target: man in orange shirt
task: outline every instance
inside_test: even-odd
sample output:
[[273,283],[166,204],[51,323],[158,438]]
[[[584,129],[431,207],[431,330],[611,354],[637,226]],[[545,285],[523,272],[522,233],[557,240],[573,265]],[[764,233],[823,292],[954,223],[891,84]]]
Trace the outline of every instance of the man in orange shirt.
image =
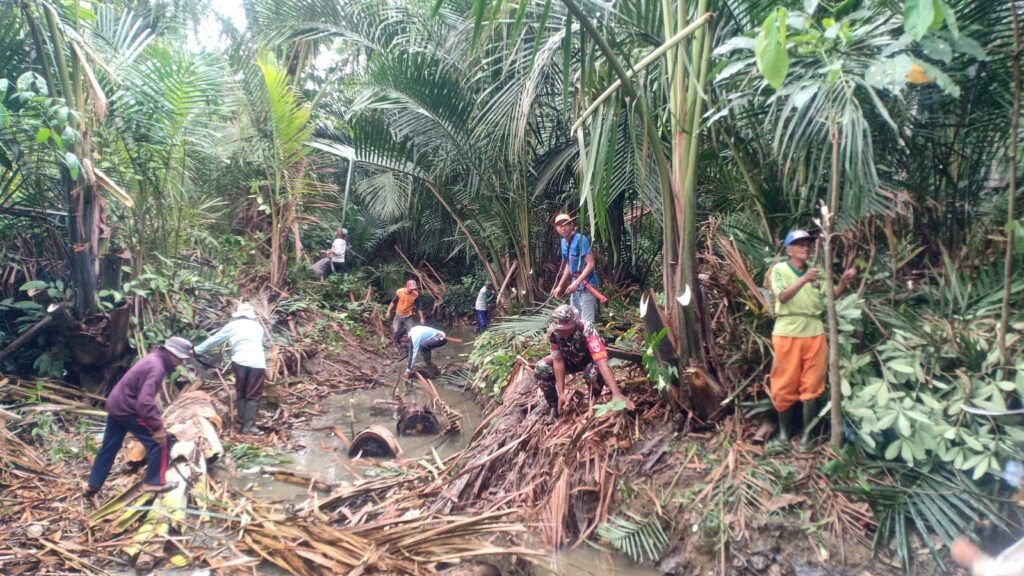
[[405,287],[397,290],[388,306],[386,317],[389,317],[394,309],[395,313],[393,324],[393,336],[396,343],[401,344],[401,337],[407,333],[415,324],[413,317],[413,311],[418,313],[420,324],[425,324],[425,320],[416,281],[411,279],[406,282]]

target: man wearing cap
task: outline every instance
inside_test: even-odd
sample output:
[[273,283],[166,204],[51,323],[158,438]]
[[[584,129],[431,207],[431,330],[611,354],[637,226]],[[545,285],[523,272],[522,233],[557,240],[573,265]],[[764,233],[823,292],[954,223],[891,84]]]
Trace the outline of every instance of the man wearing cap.
[[240,432],[246,434],[256,432],[256,422],[266,374],[266,365],[264,347],[265,332],[256,315],[255,309],[251,304],[243,302],[239,304],[232,317],[234,319],[195,348],[196,355],[201,355],[227,341],[231,348],[232,367],[235,378],[236,423]]
[[401,337],[409,331],[415,324],[413,318],[414,310],[419,316],[420,323],[424,325],[425,321],[416,281],[411,279],[406,282],[405,287],[398,289],[390,302],[385,317],[390,317],[392,310],[396,311],[393,323],[393,336],[396,344],[401,344]]
[[409,340],[409,356],[406,373],[406,376],[412,376],[417,356],[422,352],[423,359],[428,367],[436,371],[436,367],[432,362],[432,350],[444,346],[447,342],[447,337],[444,332],[428,326],[421,325],[412,327],[408,332]]
[[[774,296],[775,321],[772,338],[775,355],[770,376],[770,395],[774,406],[779,415],[779,441],[789,442],[789,431],[793,421],[793,407],[797,401],[802,401],[804,429],[801,445],[805,448],[810,446],[811,422],[819,410],[818,400],[825,386],[827,344],[821,315],[825,308],[825,286],[818,281],[819,270],[808,266],[813,236],[805,230],[796,229],[788,233],[784,241],[784,248],[788,259],[773,266],[771,273],[771,289]],[[856,268],[852,267],[843,273],[835,288],[835,296],[839,297],[856,276]]]
[[600,395],[606,382],[612,390],[612,400],[623,400],[629,410],[634,408],[633,403],[623,395],[607,362],[607,354],[604,343],[593,324],[582,319],[575,308],[569,305],[560,305],[552,313],[553,321],[546,332],[551,354],[537,362],[535,369],[535,376],[553,415],[557,417],[560,411],[560,401],[565,399],[565,375],[582,372],[589,388],[592,401]]
[[172,336],[164,344],[145,356],[127,371],[110,392],[106,402],[107,418],[103,440],[88,478],[85,496],[93,496],[101,489],[107,478],[127,433],[131,432],[145,447],[147,466],[142,487],[143,491],[162,492],[175,488],[175,483],[166,483],[165,474],[168,462],[168,435],[156,403],[156,396],[164,377],[173,371],[176,366],[192,355],[192,345],[187,339]]
[[599,287],[595,268],[596,266],[589,238],[577,232],[571,217],[565,213],[560,213],[555,218],[554,224],[560,237],[561,260],[562,264],[559,276],[552,291],[552,296],[557,297],[567,294],[570,298],[570,304],[576,307],[583,320],[592,323],[596,322],[597,302],[595,296],[585,289],[587,284],[595,288]]

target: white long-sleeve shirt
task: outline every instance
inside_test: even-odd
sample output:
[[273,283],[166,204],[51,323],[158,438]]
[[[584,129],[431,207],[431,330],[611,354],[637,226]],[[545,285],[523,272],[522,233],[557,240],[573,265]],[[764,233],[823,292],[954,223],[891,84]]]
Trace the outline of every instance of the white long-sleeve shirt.
[[1024,576],[1024,538],[1017,543],[1003,551],[998,557],[994,558],[983,556],[976,561],[971,571],[973,576]]
[[330,255],[333,262],[339,262],[344,263],[346,260],[347,243],[345,239],[337,238],[332,242],[332,246],[330,250]]
[[230,342],[232,362],[251,368],[266,368],[266,363],[263,343],[265,331],[258,321],[244,317],[235,319],[230,322],[195,348],[195,353],[200,355],[226,341]]

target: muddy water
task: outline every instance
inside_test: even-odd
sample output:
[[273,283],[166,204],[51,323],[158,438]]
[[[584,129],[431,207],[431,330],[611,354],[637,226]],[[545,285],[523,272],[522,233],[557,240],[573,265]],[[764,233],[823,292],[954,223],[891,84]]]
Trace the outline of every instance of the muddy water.
[[[301,429],[294,429],[291,434],[296,443],[306,447],[285,456],[290,460],[280,465],[328,483],[347,483],[379,474],[381,467],[387,467],[391,462],[378,459],[349,460],[345,446],[330,428],[337,428],[351,440],[360,431],[375,423],[393,431],[402,449],[401,460],[428,459],[433,465],[438,458],[443,459],[464,448],[483,417],[482,408],[462,387],[458,372],[446,369],[452,364],[465,362],[474,337],[471,329],[455,329],[450,335],[465,341],[461,344],[453,342],[433,351],[433,361],[442,371],[442,376],[433,380],[438,393],[448,406],[462,416],[462,436],[397,436],[397,415],[372,415],[371,410],[375,400],[392,400],[394,385],[330,396],[323,401],[321,414],[313,418]],[[242,473],[236,480],[265,500],[299,502],[308,496],[306,488],[250,473]],[[405,402],[423,406],[430,405],[430,399],[417,383],[400,383],[399,390]],[[397,357],[385,373],[385,381],[398,384],[406,364]],[[434,409],[441,430],[448,424],[443,415]]]
[[[389,461],[369,459],[351,461],[341,440],[331,431],[331,427],[337,427],[349,438],[372,424],[382,425],[393,431],[403,451],[399,459],[428,460],[433,465],[437,458],[443,459],[464,448],[483,417],[482,407],[471,394],[462,389],[458,372],[449,370],[449,365],[464,363],[474,337],[472,329],[456,328],[448,334],[465,342],[449,344],[433,351],[433,362],[441,369],[443,376],[434,380],[435,386],[445,403],[462,416],[463,435],[459,436],[398,436],[396,429],[397,418],[392,415],[373,416],[370,411],[376,399],[392,400],[393,385],[332,396],[324,400],[322,413],[301,429],[292,430],[292,437],[306,448],[286,455],[290,461],[279,465],[327,482],[348,483],[380,473],[380,467],[388,467]],[[585,575],[656,576],[659,572],[637,566],[626,557],[590,548],[553,552],[549,559],[532,567],[530,575]],[[233,481],[257,495],[261,500],[298,504],[309,496],[306,488],[253,473],[242,473]],[[403,384],[400,389],[405,402],[427,405],[430,398],[417,385]],[[397,360],[388,368],[386,380],[398,384],[405,365]],[[442,414],[437,413],[439,427],[443,429],[447,423]]]

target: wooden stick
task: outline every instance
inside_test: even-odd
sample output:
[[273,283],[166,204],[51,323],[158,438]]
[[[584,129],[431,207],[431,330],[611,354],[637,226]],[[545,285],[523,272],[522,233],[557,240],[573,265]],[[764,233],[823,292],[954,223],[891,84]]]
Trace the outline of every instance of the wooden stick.
[[1,351],[0,349],[0,360],[7,358],[34,338],[38,332],[39,332],[53,321],[53,316],[47,315],[41,319],[22,335],[17,338]]

